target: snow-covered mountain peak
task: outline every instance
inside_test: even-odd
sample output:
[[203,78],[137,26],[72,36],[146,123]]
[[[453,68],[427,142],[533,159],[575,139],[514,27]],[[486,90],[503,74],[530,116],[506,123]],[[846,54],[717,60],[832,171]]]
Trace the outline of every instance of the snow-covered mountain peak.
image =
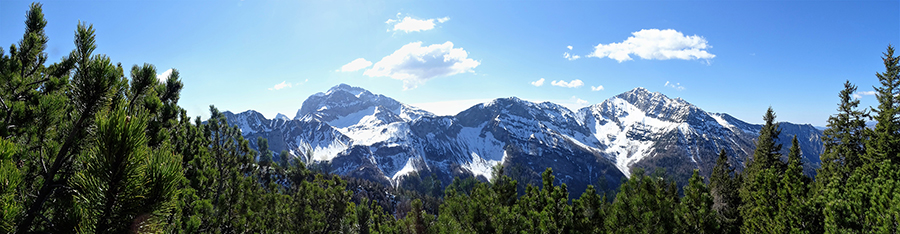
[[252,110],[248,110],[240,113],[235,114],[229,111],[222,112],[226,119],[229,125],[237,125],[241,130],[244,135],[262,131],[268,131],[272,129],[271,121],[267,119],[260,113],[256,111]]
[[335,92],[347,92],[357,97],[359,97],[366,94],[371,95],[372,93],[367,90],[364,89],[359,87],[356,87],[345,84],[342,83],[331,88],[324,95],[328,95]]
[[345,84],[341,84],[331,88],[328,92],[314,94],[304,101],[295,118],[300,119],[307,115],[311,115],[325,122],[329,122],[336,119],[379,106],[388,111],[390,111],[407,121],[419,118],[423,116],[433,116],[432,113],[410,106],[401,103],[395,100],[380,94],[374,94],[362,88],[350,86]]
[[481,116],[478,121],[483,121],[487,118],[505,118],[509,116],[514,116],[527,119],[532,119],[540,121],[557,121],[578,123],[574,113],[566,107],[550,102],[536,103],[515,97],[501,98],[495,99],[489,102],[476,105],[458,114],[458,117],[466,116],[470,117],[475,116]]
[[289,117],[281,113],[277,113],[276,118],[275,116],[275,120],[280,120],[289,121],[290,119]]
[[668,121],[679,122],[687,121],[689,116],[697,114],[704,111],[688,102],[680,98],[670,98],[663,94],[658,92],[651,92],[644,88],[640,87],[618,95],[598,105],[603,105],[607,102],[619,100],[624,100],[643,112],[648,116]]

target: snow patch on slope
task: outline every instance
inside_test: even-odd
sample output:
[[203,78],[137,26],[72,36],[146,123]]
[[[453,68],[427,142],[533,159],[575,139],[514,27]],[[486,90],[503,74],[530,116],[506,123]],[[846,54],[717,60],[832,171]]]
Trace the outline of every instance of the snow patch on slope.
[[[670,129],[678,127],[679,123],[664,121],[648,116],[638,108],[625,100],[620,98],[612,98],[603,105],[610,105],[610,109],[615,110],[614,116],[610,116],[619,121],[617,122],[604,115],[605,121],[596,121],[594,128],[594,136],[600,143],[609,147],[604,150],[604,153],[613,160],[617,168],[628,177],[630,177],[630,165],[643,159],[648,156],[650,149],[654,142],[648,138],[641,138],[635,139],[631,135],[643,135],[651,133],[664,132]],[[594,111],[599,112],[599,104]]]
[[463,165],[462,167],[472,172],[476,177],[480,175],[486,177],[489,181],[492,179],[492,175],[493,167],[498,164],[502,162],[502,160],[506,155],[505,151],[500,160],[486,160],[481,157],[476,153],[472,151],[471,155],[471,159],[470,163]]
[[401,176],[409,174],[409,173],[417,171],[414,166],[413,158],[408,158],[404,167],[395,173],[394,174],[391,178],[393,181],[397,181]]

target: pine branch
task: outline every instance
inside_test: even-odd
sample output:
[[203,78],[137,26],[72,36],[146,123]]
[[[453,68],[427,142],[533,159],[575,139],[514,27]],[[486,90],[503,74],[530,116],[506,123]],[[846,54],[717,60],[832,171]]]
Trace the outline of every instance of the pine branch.
[[[30,228],[36,215],[38,215],[44,204],[56,188],[53,184],[58,182],[55,178],[57,173],[61,170],[65,162],[69,161],[71,149],[80,138],[81,133],[86,129],[85,122],[87,120],[87,116],[94,111],[85,110],[76,122],[75,126],[70,132],[65,142],[60,149],[51,168],[44,177],[49,183],[43,184],[34,202],[26,212],[24,217],[17,228],[17,233],[26,233]],[[96,104],[97,100],[96,100],[88,106],[93,106]]]

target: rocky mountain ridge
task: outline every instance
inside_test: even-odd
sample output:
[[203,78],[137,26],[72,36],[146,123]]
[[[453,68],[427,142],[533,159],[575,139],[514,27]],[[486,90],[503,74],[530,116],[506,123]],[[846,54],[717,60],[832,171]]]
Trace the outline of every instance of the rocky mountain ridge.
[[[298,157],[307,162],[328,162],[333,173],[357,177],[393,185],[412,173],[437,176],[445,186],[456,176],[474,176],[489,181],[493,165],[504,164],[507,173],[524,182],[537,182],[545,167],[552,167],[559,183],[567,183],[571,191],[579,194],[589,183],[613,189],[637,167],[651,172],[662,168],[677,181],[685,182],[694,168],[707,175],[715,163],[719,149],[726,149],[732,164],[741,167],[747,155],[751,155],[760,126],[741,121],[727,114],[707,112],[679,98],[671,99],[660,93],[653,93],[643,88],[637,88],[575,112],[551,102],[535,103],[514,97],[502,98],[476,105],[453,116],[439,116],[379,94],[374,94],[364,89],[342,84],[307,98],[292,120],[282,114],[271,120],[252,110],[236,114],[225,112],[228,123],[238,125],[246,139],[267,138],[272,151],[288,150],[292,157]],[[791,136],[797,135],[800,140],[806,174],[812,174],[819,164],[818,157],[822,150],[821,131],[810,125],[801,125],[781,122],[781,142],[786,155]]]

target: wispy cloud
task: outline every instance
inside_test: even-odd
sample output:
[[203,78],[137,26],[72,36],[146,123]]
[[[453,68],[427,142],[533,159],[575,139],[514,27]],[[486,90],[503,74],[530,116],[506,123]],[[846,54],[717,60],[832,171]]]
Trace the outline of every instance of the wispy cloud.
[[450,18],[446,17],[434,19],[418,19],[407,16],[400,19],[401,13],[397,13],[397,19],[388,19],[385,23],[393,25],[393,28],[387,31],[403,31],[407,33],[412,32],[425,31],[429,30],[434,29],[435,25],[435,21],[438,23],[444,23],[450,20]]
[[575,96],[573,96],[568,99],[551,100],[547,100],[563,106],[567,108],[572,111],[577,111],[582,108],[587,106],[591,103],[589,101],[582,99],[579,98]]
[[571,98],[574,99],[576,104],[581,105],[588,105],[589,103],[588,101],[578,98],[574,96]]
[[344,72],[351,72],[366,68],[372,65],[372,62],[366,60],[366,59],[362,58],[358,58],[343,66],[339,69],[335,71]]
[[270,88],[267,89],[270,90],[279,90],[285,88],[291,88],[292,86],[292,84],[285,81],[281,82],[282,83],[277,84]]
[[555,86],[571,88],[576,88],[584,85],[583,81],[580,80],[580,79],[576,79],[569,82],[563,81],[565,80],[559,80],[553,81],[552,80],[551,85]]
[[860,99],[864,96],[862,95],[869,96],[873,96],[877,94],[877,92],[875,91],[860,91],[853,94],[853,97],[857,99]]
[[679,84],[681,83],[674,83],[667,81],[666,82],[664,86],[664,87],[668,87],[673,88],[679,91],[681,91],[685,89],[686,88]]
[[[575,60],[581,58],[581,56],[577,55],[570,54],[569,52],[564,52],[563,56],[570,61]],[[571,46],[567,46],[567,49],[571,51],[573,48],[573,46],[569,45]]]
[[622,42],[606,44],[598,44],[595,48],[594,52],[587,57],[608,58],[614,59],[620,62],[632,60],[630,55],[633,54],[643,59],[657,60],[680,59],[684,60],[703,59],[711,59],[716,56],[706,51],[710,46],[705,38],[697,35],[690,36],[686,36],[682,33],[672,29],[658,30],[660,29],[644,29],[637,32],[633,32],[631,36]]
[[604,87],[601,85],[597,85],[599,86],[591,86],[591,90],[594,91],[599,91],[604,90]]
[[534,86],[539,87],[543,85],[545,80],[544,78],[540,78],[539,80],[532,82],[529,83]]
[[168,69],[162,73],[157,75],[157,78],[159,82],[164,83],[166,82],[168,78],[171,74],[173,71],[173,69]]
[[474,68],[480,65],[478,61],[468,58],[468,53],[462,48],[454,48],[453,43],[448,41],[442,44],[434,44],[427,46],[422,46],[422,42],[415,42],[405,45],[390,55],[383,58],[369,69],[363,74],[372,77],[390,77],[394,79],[402,80],[404,84],[404,90],[408,89],[412,89],[432,78],[449,76],[461,73],[474,72]]

